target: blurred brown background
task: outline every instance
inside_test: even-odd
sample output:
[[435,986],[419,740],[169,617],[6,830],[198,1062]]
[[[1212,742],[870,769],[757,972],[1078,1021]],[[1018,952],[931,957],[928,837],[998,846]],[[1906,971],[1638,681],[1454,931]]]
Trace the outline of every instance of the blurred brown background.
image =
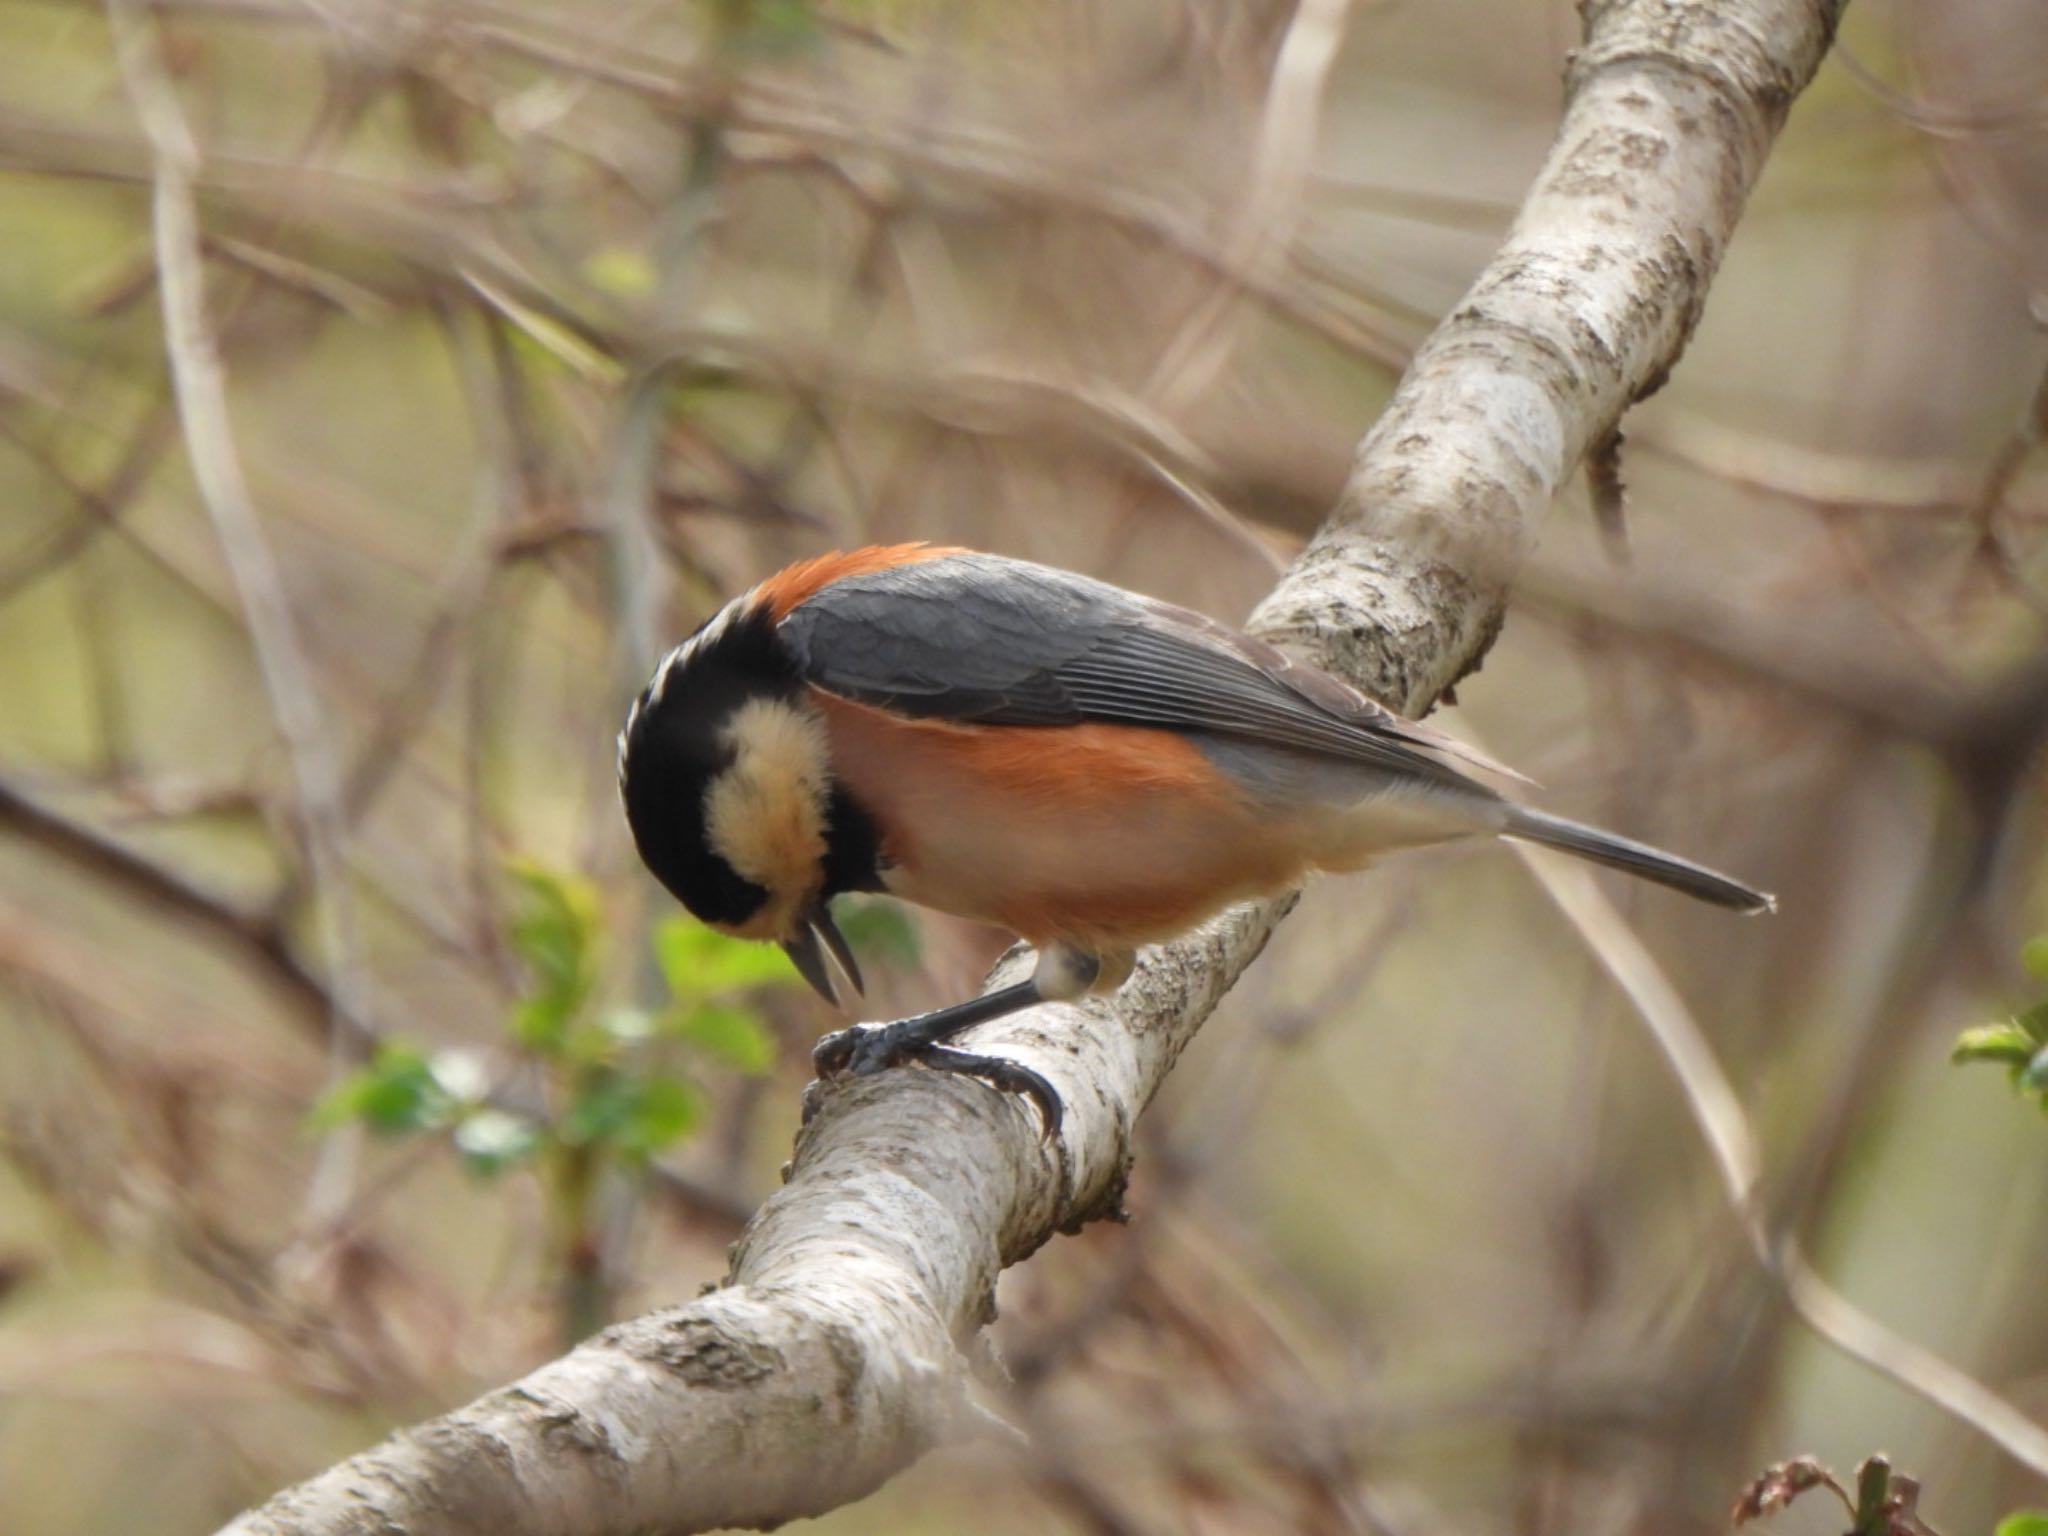
[[[305,1117],[366,1030],[461,1047],[510,1082],[506,857],[526,856],[599,882],[619,998],[644,990],[643,934],[665,910],[632,861],[611,791],[613,731],[649,659],[739,587],[802,553],[923,536],[1054,561],[1240,619],[1325,510],[1404,357],[1491,251],[1549,140],[1576,21],[1568,4],[1505,0],[928,3],[168,0],[144,17],[199,142],[205,272],[236,449],[269,547],[313,725],[293,752],[171,403],[151,234],[151,153],[98,8],[0,0],[0,1531],[194,1533],[384,1432],[519,1374],[556,1350],[555,1279],[533,1180],[472,1181],[438,1143],[322,1138]],[[1708,860],[1779,891],[1780,917],[1744,923],[1641,887],[1614,891],[1709,1030],[1764,1139],[1772,1209],[1856,1302],[2048,1419],[2048,1124],[1992,1072],[1946,1064],[1955,1031],[2039,997],[2014,956],[2047,923],[2032,701],[1997,690],[2042,652],[2048,472],[2036,395],[2048,357],[2048,13],[2024,0],[1870,0],[1790,122],[1680,370],[1629,422],[1630,560],[1610,558],[1576,489],[1548,517],[1501,640],[1448,715],[1543,783],[1543,803]],[[826,1531],[1709,1533],[1762,1464],[1808,1450],[1846,1470],[1877,1448],[1925,1480],[1927,1518],[1953,1536],[2048,1495],[1966,1429],[1813,1341],[1756,1271],[1680,1094],[1617,992],[1513,856],[1472,848],[1317,887],[1190,1054],[1148,1121],[1129,1225],[1062,1240],[1007,1277],[997,1330],[1032,1450],[992,1441],[938,1454]],[[715,1110],[653,1178],[610,1191],[604,1261],[628,1311],[694,1294],[786,1155],[820,1005],[777,993],[773,1076],[705,1072]],[[926,922],[919,964],[883,965],[870,1001],[903,1010],[959,994],[1000,938]],[[1836,1529],[1803,1504],[1778,1529]]]

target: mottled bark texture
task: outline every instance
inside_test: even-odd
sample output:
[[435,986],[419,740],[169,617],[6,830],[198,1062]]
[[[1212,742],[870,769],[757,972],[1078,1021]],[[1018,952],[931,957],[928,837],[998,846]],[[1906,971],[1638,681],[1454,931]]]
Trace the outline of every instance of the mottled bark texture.
[[[830,1086],[798,1145],[789,1184],[761,1209],[735,1253],[728,1286],[695,1302],[617,1327],[518,1383],[373,1448],[242,1517],[232,1532],[591,1535],[772,1524],[855,1499],[979,1416],[972,1404],[970,1354],[999,1272],[1063,1229],[1115,1210],[1131,1152],[1131,1127],[1196,1029],[1264,943],[1289,902],[1236,910],[1154,954],[1115,999],[1040,1010],[978,1030],[974,1048],[1021,1058],[1054,1082],[1068,1108],[1060,1138],[1043,1145],[1030,1107],[961,1079],[908,1070]],[[1364,445],[1341,505],[1257,615],[1257,626],[1404,709],[1419,712],[1478,661],[1500,622],[1503,594],[1531,525],[1578,462],[1675,364],[1771,139],[1830,41],[1841,0],[1589,0],[1560,135],[1503,248],[1423,348]]]

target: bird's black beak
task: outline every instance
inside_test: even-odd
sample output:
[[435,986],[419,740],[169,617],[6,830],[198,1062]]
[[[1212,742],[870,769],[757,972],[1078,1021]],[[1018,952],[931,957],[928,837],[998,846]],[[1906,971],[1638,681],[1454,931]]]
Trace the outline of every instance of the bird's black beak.
[[821,899],[801,915],[797,935],[783,941],[783,947],[806,982],[829,1004],[838,1008],[843,1004],[830,967],[835,966],[857,997],[864,992],[864,984],[859,967],[845,938],[837,927],[825,902]]

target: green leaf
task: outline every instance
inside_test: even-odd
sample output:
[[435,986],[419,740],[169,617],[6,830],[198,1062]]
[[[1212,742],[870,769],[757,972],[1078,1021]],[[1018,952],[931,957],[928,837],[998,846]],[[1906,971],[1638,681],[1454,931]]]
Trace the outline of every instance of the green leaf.
[[380,1042],[369,1064],[340,1083],[318,1103],[311,1118],[316,1129],[328,1129],[358,1120],[380,1135],[395,1136],[444,1126],[456,1115],[456,1101],[439,1080],[425,1051],[404,1039],[392,1038]]
[[2037,1045],[2048,1045],[2048,1001],[2018,1013],[2011,1022],[2026,1032]]
[[2025,1065],[2035,1054],[2036,1045],[2029,1032],[2015,1021],[1971,1028],[1959,1035],[1951,1053],[1951,1062],[1957,1064],[1975,1061],[1993,1061],[2016,1067]]
[[641,298],[652,294],[657,284],[657,273],[644,252],[624,247],[612,247],[592,253],[583,263],[583,275],[596,287],[615,296],[625,298]]
[[479,1177],[493,1177],[529,1159],[540,1148],[542,1137],[539,1127],[522,1117],[492,1108],[484,1108],[466,1117],[455,1129],[453,1141],[466,1166]]
[[530,860],[512,860],[506,868],[520,888],[521,899],[511,932],[515,948],[545,983],[569,984],[584,979],[600,928],[600,908],[595,889],[589,882],[550,870]]
[[792,984],[800,979],[788,958],[779,947],[731,938],[692,920],[674,917],[658,926],[655,936],[656,957],[672,994],[681,1001],[694,1002],[725,993],[762,987]]
[[308,1130],[317,1133],[326,1133],[359,1119],[362,1072],[357,1072],[332,1085],[315,1102],[307,1114],[305,1124]]
[[612,1141],[633,1117],[638,1086],[635,1080],[607,1070],[584,1083],[557,1123],[557,1134],[566,1145],[579,1146]]
[[836,915],[842,931],[853,948],[861,954],[906,967],[915,966],[921,955],[921,938],[917,926],[900,904],[885,900],[853,901],[843,901]]
[[2020,956],[2023,967],[2037,979],[2048,980],[2048,933],[2031,938],[2023,945]]
[[2017,1086],[2025,1092],[2048,1094],[2048,1045],[2039,1050],[2019,1073],[2016,1079]]
[[630,1156],[645,1158],[686,1134],[702,1119],[702,1100],[694,1086],[671,1077],[632,1077],[609,1072],[593,1080],[569,1107],[557,1126],[560,1139],[569,1146],[607,1144]]
[[2026,1510],[2013,1513],[2000,1522],[1995,1529],[1994,1536],[2048,1536],[2048,1511]]
[[763,1075],[773,1067],[777,1051],[773,1039],[753,1013],[730,1005],[706,1004],[678,1015],[671,1032],[727,1065],[747,1075]]
[[510,932],[512,945],[530,972],[533,990],[514,1006],[511,1031],[522,1044],[548,1055],[562,1051],[571,1025],[596,983],[601,936],[601,910],[595,889],[587,881],[555,872],[528,860],[508,862],[508,871],[520,889]]
[[544,1054],[558,1054],[565,1044],[573,1009],[561,995],[545,993],[520,1000],[514,1004],[510,1020],[510,1031],[520,1044]]
[[703,1106],[701,1096],[692,1084],[673,1077],[655,1077],[641,1081],[640,1091],[626,1135],[620,1138],[623,1150],[643,1156],[651,1155],[689,1133],[701,1121]]
[[822,36],[822,31],[806,0],[748,0],[735,8],[740,14],[734,43],[744,51],[772,56],[808,48]]

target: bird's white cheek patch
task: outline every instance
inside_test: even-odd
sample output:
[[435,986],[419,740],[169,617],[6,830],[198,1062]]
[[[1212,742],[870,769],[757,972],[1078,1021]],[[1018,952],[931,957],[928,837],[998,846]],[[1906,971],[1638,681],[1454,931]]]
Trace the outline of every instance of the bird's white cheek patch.
[[755,700],[737,709],[723,728],[723,740],[734,754],[734,764],[714,779],[706,791],[706,826],[711,846],[744,878],[770,891],[770,900],[760,917],[778,935],[819,884],[826,847],[826,805],[830,779],[823,720],[809,707],[772,700]]

